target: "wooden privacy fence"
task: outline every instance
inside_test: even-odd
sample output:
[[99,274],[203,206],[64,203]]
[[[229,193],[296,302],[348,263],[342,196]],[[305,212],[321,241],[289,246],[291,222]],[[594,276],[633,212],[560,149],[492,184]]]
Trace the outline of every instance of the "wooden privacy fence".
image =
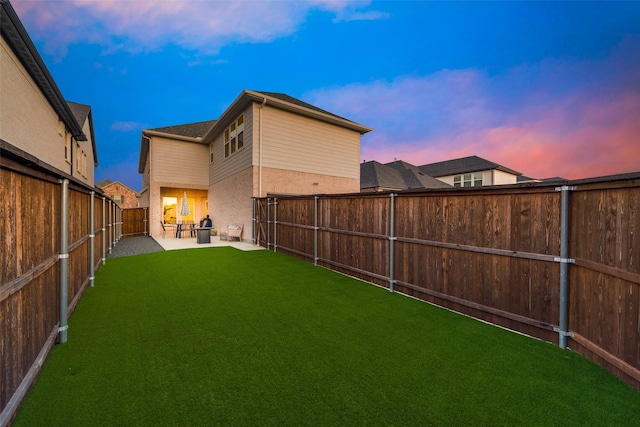
[[563,181],[561,186],[538,185],[370,194],[262,198],[254,200],[254,238],[258,244],[429,302],[501,326],[571,348],[604,367],[636,388],[640,386],[640,173],[580,181]]
[[54,343],[67,341],[67,317],[73,310],[87,285],[93,285],[95,270],[105,261],[105,257],[121,236],[120,210],[112,201],[60,173],[56,174],[49,170],[35,169],[3,152],[0,158],[0,235],[3,239],[0,254],[0,376],[0,426],[8,425],[36,377],[42,364]]
[[148,228],[147,208],[127,208],[121,210],[122,220],[122,237],[145,236],[148,234]]

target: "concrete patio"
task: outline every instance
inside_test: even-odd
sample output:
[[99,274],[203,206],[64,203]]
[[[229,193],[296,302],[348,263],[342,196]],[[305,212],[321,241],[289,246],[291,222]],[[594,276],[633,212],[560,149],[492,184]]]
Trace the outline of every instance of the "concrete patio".
[[196,237],[189,237],[177,238],[173,236],[165,236],[164,238],[160,237],[153,237],[154,240],[166,250],[174,250],[196,248],[219,247],[230,246],[243,251],[264,250],[264,248],[244,241],[230,240],[220,240],[220,236],[211,236],[211,243],[202,243],[198,244]]

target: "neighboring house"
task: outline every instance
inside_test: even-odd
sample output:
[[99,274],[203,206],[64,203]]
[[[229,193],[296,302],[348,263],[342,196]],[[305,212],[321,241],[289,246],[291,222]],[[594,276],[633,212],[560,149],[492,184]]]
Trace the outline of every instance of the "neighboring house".
[[72,175],[77,178],[83,180],[88,184],[94,186],[94,169],[98,166],[97,161],[97,156],[92,114],[91,106],[71,102],[67,102],[77,122],[82,128],[83,133],[86,137],[86,141],[72,141],[75,143],[69,147],[71,151],[68,155],[70,161],[74,165]]
[[403,161],[396,161],[391,163],[383,164],[376,161],[369,161],[361,164],[360,175],[360,192],[397,191],[411,189],[436,188],[450,188],[451,186],[423,173],[415,166]]
[[104,180],[96,184],[96,187],[100,188],[106,196],[110,197],[121,209],[131,208],[137,208],[139,204],[137,195],[135,191],[129,187],[117,181]]
[[469,187],[499,185],[514,184],[521,182],[517,179],[523,175],[521,173],[498,164],[476,156],[472,156],[419,166],[419,170],[426,174],[455,187]]
[[[148,130],[143,131],[139,169],[143,176],[143,189],[140,193],[150,209],[151,231],[154,236],[161,232],[160,219],[171,220],[172,204],[178,212],[186,191],[190,211],[195,211],[194,221],[209,213],[216,228],[233,223],[245,224],[244,239],[251,239],[253,211],[252,198],[270,195],[297,194],[358,193],[360,185],[360,137],[371,129],[281,93],[244,90],[216,121]],[[197,133],[191,128],[201,126]]]
[[93,169],[97,164],[96,149],[90,107],[77,104],[68,104],[65,100],[10,3],[6,0],[0,0],[0,34],[0,139],[3,149],[15,151],[25,154],[90,186],[94,185]]

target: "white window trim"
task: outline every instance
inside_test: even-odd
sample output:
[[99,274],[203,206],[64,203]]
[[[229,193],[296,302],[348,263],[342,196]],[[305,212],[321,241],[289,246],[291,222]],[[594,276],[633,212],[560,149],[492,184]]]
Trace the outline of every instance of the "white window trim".
[[[244,148],[244,112],[223,132],[224,156],[225,160]],[[238,148],[238,139],[240,134],[242,134],[243,143],[242,147]],[[241,120],[242,124],[238,124]]]

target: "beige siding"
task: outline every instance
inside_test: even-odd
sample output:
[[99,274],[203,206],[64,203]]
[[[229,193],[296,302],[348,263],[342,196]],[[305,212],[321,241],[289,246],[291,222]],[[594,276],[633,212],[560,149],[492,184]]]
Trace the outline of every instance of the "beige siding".
[[[262,167],[272,168],[358,179],[360,175],[360,134],[340,127],[273,108],[268,105],[263,108],[262,121],[263,125],[262,144]],[[253,165],[259,165],[259,159],[258,146],[253,155]],[[255,127],[260,126],[254,117]]]
[[494,185],[500,185],[513,184],[517,183],[517,176],[512,174],[497,170],[495,170],[494,173]]
[[214,142],[214,161],[209,170],[210,183],[219,182],[228,178],[239,172],[243,171],[251,167],[254,130],[253,110],[250,108],[244,111],[244,147],[240,150],[225,159],[224,154],[224,129],[221,134],[217,136]]
[[[82,141],[74,142],[73,154],[74,158],[73,176],[77,179],[91,186],[94,186],[94,168],[95,160],[93,154],[93,136],[90,129],[89,120],[87,119],[82,125],[82,129],[87,138],[87,141]],[[74,163],[79,159],[82,161],[83,154],[86,155],[86,169],[82,169],[82,172],[78,172],[77,165]]]
[[159,137],[152,137],[149,155],[151,158],[151,181],[158,183],[169,183],[173,186],[181,186],[208,187],[208,180],[209,164],[207,159],[209,154],[208,146],[202,144],[196,143],[173,140]]
[[[483,186],[515,184],[517,179],[515,175],[497,170],[484,170],[486,171],[474,172],[473,175],[476,176],[481,173],[483,181]],[[448,184],[452,186],[454,185],[454,175],[439,177],[437,179]]]
[[0,44],[0,70],[1,74],[0,85],[0,138],[34,156],[46,163],[69,174],[70,166],[64,159],[64,135],[59,135],[58,116],[8,45],[2,37]]

